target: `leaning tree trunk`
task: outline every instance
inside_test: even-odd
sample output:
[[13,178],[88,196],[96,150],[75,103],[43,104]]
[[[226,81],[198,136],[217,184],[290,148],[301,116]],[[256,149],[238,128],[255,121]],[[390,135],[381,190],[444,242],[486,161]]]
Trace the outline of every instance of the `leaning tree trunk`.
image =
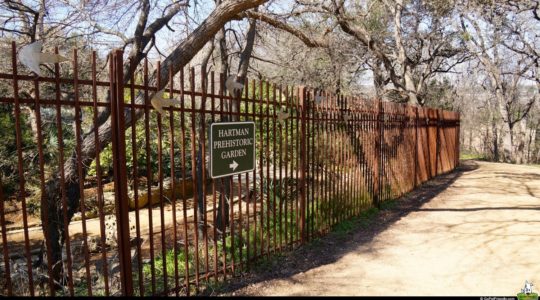
[[[205,142],[203,138],[205,131],[205,127],[203,126],[207,124],[207,119],[200,117],[198,123],[198,148],[196,156],[196,182],[198,183],[197,196],[198,202],[197,211],[199,236],[205,236],[207,228],[204,225],[206,222],[207,215],[206,210],[206,199],[204,199],[206,188],[206,178],[203,178],[203,172],[205,168],[205,165],[203,161],[203,155],[207,155],[203,151],[202,147]],[[207,68],[209,60],[212,55],[214,49],[214,45],[213,41],[209,41],[210,44],[203,56],[203,60],[201,64],[201,71],[204,75],[204,78],[201,84],[201,89],[206,93],[208,85],[207,76]],[[200,105],[200,109],[204,111],[206,104],[206,99],[203,98]],[[196,122],[196,119],[191,121]]]
[[[230,188],[230,182],[229,177],[225,178],[218,179],[218,189],[220,194],[219,199],[218,210],[216,220],[214,220],[216,228],[221,232],[224,233],[229,224],[229,197],[231,193]],[[220,74],[226,77],[229,69],[225,27],[221,28],[216,37],[219,46],[220,58]],[[223,115],[220,121],[225,123],[228,119],[228,116]],[[225,104],[224,111],[227,111],[229,105]],[[220,79],[220,86],[222,83]],[[216,1],[221,2],[221,0]]]
[[[232,200],[231,186],[233,185],[233,176],[227,176],[222,179],[221,193],[217,216],[215,221],[217,227],[220,231],[224,232],[229,224],[229,205],[233,205]],[[250,19],[246,40],[246,44],[241,54],[238,70],[236,77],[236,81],[243,84],[245,81],[247,76],[250,60],[253,50],[256,33],[256,19]],[[239,116],[235,113],[238,113],[239,101],[242,91],[232,94],[234,100],[229,103],[229,110],[232,114],[230,121],[239,121]],[[222,72],[224,67],[228,65],[225,54],[226,53],[225,44],[225,37],[223,34],[222,41],[220,38],[220,48],[222,55]],[[229,119],[227,116],[221,120],[225,122],[230,120]]]
[[[48,222],[42,222],[42,226],[50,246],[52,255],[49,259],[55,270],[54,279],[58,281],[62,276],[63,265],[62,260],[62,249],[66,236],[65,230],[74,214],[79,208],[80,193],[79,181],[84,180],[90,164],[98,154],[97,149],[103,149],[111,142],[112,130],[110,116],[98,129],[98,142],[96,142],[92,130],[82,137],[82,144],[80,157],[75,151],[66,162],[64,166],[64,181],[61,180],[61,172],[48,181],[42,199],[48,212]],[[160,72],[161,78],[168,78],[176,73],[193,58],[198,51],[223,27],[225,23],[235,18],[240,12],[258,6],[268,0],[230,0],[216,6],[214,10],[200,26],[196,29],[176,48],[171,53],[165,60],[160,69],[155,71],[151,77],[150,84],[152,85],[156,83],[157,72]],[[137,111],[132,121],[131,113],[128,108],[125,112],[125,127],[129,128],[133,122],[142,116],[142,110]],[[145,97],[140,93],[135,100],[135,104],[145,104]],[[79,178],[77,161],[82,161],[82,178]],[[163,89],[168,82],[163,80],[157,90]],[[125,81],[130,79],[130,73],[124,73]],[[154,92],[150,92],[149,98],[153,96]],[[64,200],[66,213],[64,214]],[[172,74],[168,73],[172,70]]]

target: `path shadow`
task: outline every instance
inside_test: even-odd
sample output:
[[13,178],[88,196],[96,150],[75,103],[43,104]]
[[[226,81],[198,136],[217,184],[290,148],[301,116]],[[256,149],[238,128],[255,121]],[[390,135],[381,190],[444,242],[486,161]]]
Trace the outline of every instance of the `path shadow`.
[[476,208],[461,208],[457,209],[451,208],[420,208],[415,211],[426,211],[433,212],[442,211],[440,212],[449,211],[453,211],[460,212],[471,211],[492,210],[540,210],[540,207],[480,207]]
[[[269,262],[265,268],[254,268],[238,277],[230,279],[219,291],[219,295],[248,295],[240,289],[253,284],[274,279],[280,279],[294,281],[290,276],[324,265],[334,263],[346,255],[358,249],[361,245],[371,242],[376,236],[407,215],[412,212],[418,211],[421,206],[435,197],[445,190],[466,172],[470,172],[478,168],[478,164],[471,160],[461,162],[459,167],[451,172],[437,177],[423,184],[414,190],[397,200],[396,205],[391,208],[380,211],[368,227],[357,226],[348,234],[331,233],[314,242],[304,245]],[[215,291],[205,291],[209,295],[215,295]]]

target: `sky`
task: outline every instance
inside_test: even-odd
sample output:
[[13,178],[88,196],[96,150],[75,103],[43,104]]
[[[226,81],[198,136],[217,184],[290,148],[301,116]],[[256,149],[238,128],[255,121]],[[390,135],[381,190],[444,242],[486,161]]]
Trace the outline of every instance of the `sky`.
[[[213,11],[215,5],[213,0],[196,0],[191,1],[186,13],[180,13],[170,22],[170,26],[174,29],[174,32],[165,27],[159,31],[156,37],[156,43],[164,54],[169,53],[171,49],[175,47]],[[127,37],[131,36],[135,28],[138,14],[133,14],[126,17],[119,23],[113,18],[105,18],[99,22],[105,28],[124,32]],[[47,3],[66,3],[65,7],[60,6],[56,6],[50,9],[46,17],[53,21],[62,20],[68,15],[70,11],[79,7],[84,3],[79,0],[55,0]],[[115,47],[120,46],[122,43],[118,37],[103,34],[95,38],[96,41],[102,41],[102,43],[94,43],[93,48],[99,52],[102,57],[108,53]],[[294,2],[291,0],[281,0],[279,1],[271,1],[269,4],[273,12],[278,13],[283,13],[290,10]],[[149,20],[149,23],[159,17],[161,10],[171,1],[157,0],[152,2],[152,5],[156,5],[161,9],[152,9],[152,14]],[[367,71],[356,81],[361,85],[368,87],[372,87],[372,83],[373,77],[371,71]],[[237,32],[244,32],[240,28],[245,28],[246,20],[229,22],[225,27],[236,29]],[[159,59],[165,59],[154,49],[147,55],[152,62]],[[87,22],[83,22],[76,25],[84,31],[91,30],[91,24]],[[464,74],[467,72],[465,64],[456,68],[456,71]],[[6,12],[0,10],[0,23],[5,20],[8,16]],[[118,11],[122,11],[128,4],[131,5],[135,2],[119,0],[120,3],[124,2],[127,5],[122,5]],[[38,7],[39,1],[37,0],[24,1]],[[447,77],[452,80],[457,80],[460,76],[449,74]],[[134,4],[132,12],[137,8]],[[71,10],[66,7],[71,5]],[[532,80],[527,83],[532,85]],[[481,23],[482,28],[486,28]]]

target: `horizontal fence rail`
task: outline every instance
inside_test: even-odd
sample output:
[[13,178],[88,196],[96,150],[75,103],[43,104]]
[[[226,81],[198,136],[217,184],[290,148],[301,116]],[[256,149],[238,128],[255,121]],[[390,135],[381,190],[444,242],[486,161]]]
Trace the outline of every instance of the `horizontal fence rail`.
[[[298,246],[330,231],[334,225],[388,200],[397,198],[437,175],[451,171],[457,166],[459,154],[459,113],[411,106],[333,94],[308,88],[277,85],[262,81],[246,80],[241,93],[232,96],[226,89],[224,75],[188,68],[176,73],[150,71],[163,69],[162,64],[151,65],[146,59],[128,75],[122,51],[116,51],[103,60],[94,52],[73,52],[69,63],[50,65],[46,77],[37,77],[18,62],[14,42],[11,56],[2,58],[4,65],[11,66],[11,73],[0,73],[0,151],[9,155],[0,160],[0,212],[1,232],[0,295],[195,295],[202,286],[222,280],[250,267],[259,259]],[[213,122],[254,121],[256,130],[256,168],[251,172],[214,179],[208,173],[209,150],[208,129]],[[165,97],[176,102],[159,113],[151,104],[154,94],[163,89]]]

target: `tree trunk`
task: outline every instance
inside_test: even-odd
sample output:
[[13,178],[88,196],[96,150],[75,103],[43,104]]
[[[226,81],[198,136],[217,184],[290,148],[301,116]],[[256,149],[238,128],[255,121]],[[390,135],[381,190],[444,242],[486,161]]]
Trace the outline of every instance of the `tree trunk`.
[[471,154],[472,152],[473,136],[472,133],[473,131],[471,130],[469,130],[469,144],[468,149]]
[[[230,177],[218,179],[218,189],[220,193],[219,199],[218,210],[215,222],[217,229],[224,233],[229,224],[229,198],[231,193],[230,188],[231,183]],[[228,75],[228,71],[229,69],[225,28],[223,26],[219,31],[216,37],[219,46],[220,58],[220,72],[226,79]],[[222,123],[228,121],[228,116],[224,115],[221,119]],[[225,100],[224,105],[225,105],[224,110],[226,112],[229,106]],[[217,0],[219,4],[222,0]],[[226,92],[224,90],[224,95]]]
[[408,98],[408,104],[415,106],[419,104],[416,88],[409,70],[407,68],[404,75],[406,91]]
[[500,161],[499,144],[498,132],[497,125],[495,121],[496,120],[492,120],[492,148],[493,160],[497,162],[499,162]]
[[377,99],[381,99],[384,93],[384,86],[385,86],[384,82],[384,78],[381,67],[381,63],[379,59],[375,59],[375,62],[372,67],[373,75],[373,79],[375,90],[376,97]]
[[510,142],[509,157],[510,162],[514,163],[516,162],[515,157],[515,143],[514,138],[515,140],[514,131],[514,124],[510,123],[507,123],[509,131]]
[[[231,187],[233,182],[233,178],[231,175],[220,180],[222,184],[218,213],[215,221],[217,228],[224,232],[229,224],[229,209],[230,201],[232,201]],[[248,71],[250,60],[253,50],[256,34],[256,19],[250,19],[248,31],[246,37],[246,44],[240,56],[240,60],[237,74],[235,80],[240,83],[244,83],[246,79]],[[221,67],[222,71],[226,71],[228,66],[225,35],[223,29],[223,34],[218,34],[221,57]],[[229,103],[228,107],[230,112],[234,113],[238,112],[239,100],[234,101],[234,100]],[[233,114],[231,120],[232,121],[238,121],[238,115]],[[236,99],[239,99],[241,95],[241,91],[232,96]],[[222,121],[225,122],[230,119],[226,116]]]

